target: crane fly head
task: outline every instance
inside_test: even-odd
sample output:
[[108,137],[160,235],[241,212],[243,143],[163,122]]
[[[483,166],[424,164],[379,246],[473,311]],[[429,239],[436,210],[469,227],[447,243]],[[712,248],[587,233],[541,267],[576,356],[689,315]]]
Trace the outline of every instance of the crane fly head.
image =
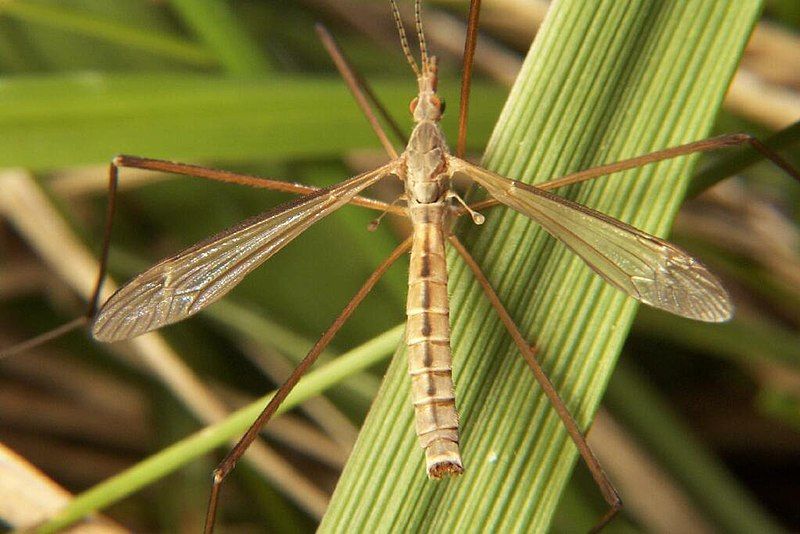
[[425,64],[425,68],[418,78],[419,93],[417,97],[412,100],[409,107],[415,121],[430,120],[436,121],[440,120],[445,110],[445,102],[437,94],[438,73],[437,64],[437,57],[431,56]]
[[416,122],[424,120],[439,121],[444,111],[444,103],[436,94],[438,78],[438,65],[436,56],[429,56],[421,18],[421,0],[414,0],[414,16],[416,32],[419,44],[420,58],[420,65],[418,65],[411,51],[396,1],[390,0],[392,12],[400,39],[402,49],[410,66],[417,77],[419,88],[418,97],[413,100],[410,105],[410,110]]

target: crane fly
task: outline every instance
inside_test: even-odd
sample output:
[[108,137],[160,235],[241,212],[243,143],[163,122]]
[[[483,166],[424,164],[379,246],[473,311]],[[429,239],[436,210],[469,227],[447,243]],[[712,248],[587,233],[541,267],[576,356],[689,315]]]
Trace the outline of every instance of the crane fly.
[[[130,338],[189,317],[223,296],[249,273],[315,223],[345,205],[366,189],[390,175],[402,179],[407,212],[412,224],[406,340],[418,439],[425,452],[427,476],[434,479],[463,473],[452,371],[445,245],[454,213],[463,207],[480,224],[484,217],[470,209],[451,187],[453,175],[461,174],[484,188],[494,199],[535,220],[582,258],[597,273],[616,288],[645,303],[685,317],[712,322],[729,320],[734,309],[723,286],[700,262],[673,245],[605,215],[540,189],[496,174],[451,154],[440,126],[444,106],[437,92],[437,57],[428,56],[416,2],[417,28],[420,44],[420,63],[412,55],[394,3],[393,8],[405,53],[418,82],[418,95],[409,105],[415,124],[404,152],[385,165],[293,201],[241,223],[156,264],[124,285],[100,308],[91,325],[91,333],[98,341],[111,342]],[[237,458],[232,459],[216,476],[211,509],[215,508],[219,485]],[[214,523],[212,510],[208,528]]]
[[[244,221],[159,262],[124,285],[95,312],[95,304],[90,308],[92,337],[102,342],[122,341],[187,318],[221,298],[252,271],[319,220],[350,203],[408,215],[413,225],[412,235],[377,270],[270,401],[253,425],[216,469],[205,529],[213,530],[220,487],[224,478],[310,365],[390,264],[408,250],[411,254],[408,284],[406,340],[417,436],[425,453],[427,475],[434,480],[463,473],[452,370],[445,242],[450,241],[475,274],[577,446],[611,508],[598,524],[601,528],[619,508],[621,501],[600,467],[573,418],[536,361],[535,356],[470,255],[450,231],[452,220],[466,213],[479,225],[485,217],[476,210],[488,203],[469,205],[450,187],[453,177],[464,176],[482,188],[496,201],[534,220],[570,249],[610,285],[644,303],[686,318],[710,322],[727,321],[734,308],[723,285],[702,263],[678,247],[592,209],[550,193],[548,189],[682,155],[748,143],[797,178],[797,172],[751,137],[737,134],[691,143],[581,172],[535,186],[507,178],[463,159],[463,121],[467,104],[462,100],[459,149],[451,155],[440,126],[444,105],[437,93],[438,69],[436,57],[428,54],[421,23],[419,0],[415,1],[415,21],[420,50],[419,64],[411,52],[395,1],[390,1],[404,52],[418,82],[418,94],[409,105],[415,124],[405,150],[386,164],[326,188],[318,189],[267,181],[261,186],[305,195]],[[110,166],[112,200],[119,167],[130,167],[190,174],[222,181],[245,181],[242,175],[146,158],[119,155]],[[399,210],[388,204],[362,199],[358,194],[390,176],[403,181],[405,207]],[[474,51],[474,35],[468,39],[466,58]],[[110,222],[107,226],[103,257],[107,256]]]
[[[223,296],[247,275],[315,223],[345,205],[364,190],[390,175],[401,179],[405,186],[404,201],[413,226],[407,307],[407,346],[418,437],[426,455],[427,473],[432,479],[464,471],[458,445],[458,421],[452,377],[445,249],[449,219],[465,202],[450,188],[453,175],[462,174],[481,186],[495,199],[536,221],[571,249],[610,284],[642,302],[685,317],[714,323],[731,318],[733,307],[723,286],[701,263],[677,247],[615,219],[541,189],[496,174],[450,154],[440,124],[443,108],[437,89],[437,60],[422,47],[420,66],[409,54],[409,61],[417,77],[419,93],[410,105],[415,124],[404,153],[385,165],[293,201],[245,221],[160,262],[128,282],[102,306],[91,324],[92,337],[103,342],[121,341],[190,317]],[[476,223],[482,222],[482,214],[471,213]],[[404,51],[410,53],[403,36]]]

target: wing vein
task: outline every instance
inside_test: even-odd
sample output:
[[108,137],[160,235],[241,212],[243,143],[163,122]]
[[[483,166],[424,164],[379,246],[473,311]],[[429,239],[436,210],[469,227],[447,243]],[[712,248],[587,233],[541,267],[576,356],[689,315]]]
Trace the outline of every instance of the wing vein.
[[397,162],[393,161],[383,166],[332,186],[293,200],[238,224],[161,261],[120,288],[101,308],[91,325],[94,338],[104,341],[115,341],[129,338],[183,319],[201,310],[227,293],[247,274],[280,250],[306,229],[348,202],[360,192],[387,175],[396,172]]
[[719,281],[698,261],[679,248],[611,217],[533,186],[509,179],[451,156],[450,165],[454,172],[461,172],[486,189],[495,199],[538,222],[545,230],[558,239],[585,261],[595,272],[612,285],[644,303],[685,317],[712,322],[724,321],[732,317],[733,307],[727,293]]

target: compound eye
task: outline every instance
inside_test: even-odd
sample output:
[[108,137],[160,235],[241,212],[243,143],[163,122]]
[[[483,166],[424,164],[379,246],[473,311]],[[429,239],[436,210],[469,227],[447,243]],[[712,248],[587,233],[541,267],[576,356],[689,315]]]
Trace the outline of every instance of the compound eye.
[[412,115],[414,114],[418,104],[418,98],[414,98],[410,103],[409,108],[410,112]]

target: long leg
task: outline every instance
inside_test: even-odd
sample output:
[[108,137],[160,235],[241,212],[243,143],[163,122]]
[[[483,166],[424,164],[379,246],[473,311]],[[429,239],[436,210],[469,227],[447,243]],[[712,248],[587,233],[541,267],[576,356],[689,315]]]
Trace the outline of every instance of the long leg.
[[[407,139],[397,123],[392,117],[365,80],[353,67],[328,30],[323,24],[317,22],[315,29],[322,43],[359,107],[390,158],[397,159],[398,155],[370,104],[374,107],[388,125],[394,134],[403,144],[407,144]],[[377,218],[370,222],[368,227],[369,231],[375,231],[383,218],[390,210],[384,210]],[[399,200],[405,200],[402,195],[389,204],[393,207]]]
[[328,30],[322,24],[318,23],[315,28],[322,43],[332,60],[359,107],[373,129],[390,158],[395,159],[399,156],[371,108],[370,101],[375,107],[390,127],[397,138],[404,144],[408,141],[397,123],[389,114],[385,106],[380,102],[363,77],[354,70]]
[[[23,171],[8,171],[0,177],[4,185],[1,204],[3,213],[43,260],[87,303],[90,299],[97,270],[96,257],[78,238],[30,174]],[[143,369],[166,386],[183,405],[200,421],[210,424],[225,417],[228,411],[224,403],[211,393],[161,337],[156,335],[138,338],[126,344],[125,352],[143,365]],[[255,443],[247,460],[253,468],[283,491],[301,508],[316,517],[321,517],[329,497],[304,475],[285,463],[263,443]],[[112,358],[122,356],[116,347],[107,352]],[[109,292],[104,290],[103,297]]]
[[107,269],[107,262],[110,245],[111,234],[117,199],[119,166],[117,162],[120,156],[109,164],[108,173],[109,184],[108,189],[108,201],[99,264],[98,273],[86,312],[81,316],[35,337],[3,350],[0,354],[0,359],[29,350],[48,342],[76,329],[85,326],[95,314]]
[[463,158],[466,151],[467,125],[468,118],[469,100],[471,86],[472,70],[477,39],[481,0],[471,0],[470,5],[468,18],[467,31],[463,56],[462,75],[459,109],[459,124],[456,153],[456,157]]
[[[86,325],[94,316],[97,310],[107,269],[107,263],[114,217],[115,213],[119,180],[119,169],[124,168],[136,168],[197,177],[217,181],[298,194],[308,194],[316,192],[319,188],[204,167],[136,156],[121,155],[114,158],[108,168],[108,200],[99,263],[98,276],[86,311],[82,316],[67,322],[49,331],[6,349],[0,351],[0,359],[29,350]],[[350,203],[383,212],[389,212],[401,215],[406,214],[402,208],[388,203],[362,197],[355,197]]]
[[475,260],[457,238],[451,235],[448,239],[462,257],[477,279],[491,304],[495,309],[499,316],[525,360],[531,368],[535,377],[557,413],[591,473],[609,507],[609,511],[601,517],[593,528],[592,533],[600,530],[613,519],[622,506],[622,501],[587,442],[577,423],[535,357],[535,350],[531,348],[490,284]]
[[[126,167],[166,172],[181,175],[197,177],[217,181],[304,195],[317,192],[320,188],[301,184],[287,182],[189,164],[178,163],[162,160],[124,155],[119,155],[112,161],[111,166],[119,168]],[[357,196],[349,203],[378,211],[388,211],[400,215],[405,215],[404,211],[396,206],[392,207],[387,203],[380,201]]]
[[225,478],[233,469],[238,461],[257,436],[261,429],[269,420],[300,379],[330,342],[335,335],[382,276],[395,261],[410,249],[411,238],[408,238],[395,249],[371,275],[324,334],[319,339],[302,361],[297,366],[289,377],[280,387],[259,416],[240,440],[215,469],[213,475],[213,481],[206,518],[205,533],[213,532],[220,489]]
[[[794,167],[783,158],[752,135],[744,133],[733,133],[693,142],[653,152],[621,161],[594,167],[541,183],[535,186],[544,189],[552,189],[585,181],[601,176],[639,167],[653,163],[695,153],[707,152],[729,147],[749,145],[775,164],[793,178],[800,181],[800,171]],[[498,205],[497,200],[489,199],[470,206],[475,210],[480,210]]]
[[0,359],[12,356],[16,354],[23,353],[60,337],[70,332],[86,325],[88,321],[87,316],[84,315],[71,320],[41,334],[0,351]]

